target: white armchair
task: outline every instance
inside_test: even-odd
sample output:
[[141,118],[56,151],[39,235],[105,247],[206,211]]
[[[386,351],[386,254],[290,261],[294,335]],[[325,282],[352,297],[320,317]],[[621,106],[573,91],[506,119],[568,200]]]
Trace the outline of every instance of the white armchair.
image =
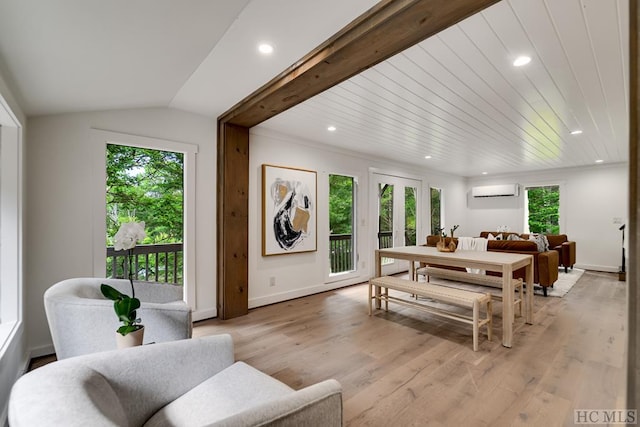
[[[131,295],[129,280],[97,278],[73,278],[56,283],[45,292],[44,297],[45,310],[57,358],[61,359],[91,353],[116,349],[115,332],[120,324],[113,309],[113,302],[102,295],[100,288],[101,283],[108,284],[122,292]],[[145,326],[144,343],[172,341],[191,337],[192,331],[191,309],[183,300],[183,288],[177,285],[139,282],[134,282],[136,296],[141,302],[141,308],[136,312]]]
[[9,423],[12,427],[67,426],[146,426],[150,427],[247,426],[309,426],[342,427],[342,393],[340,384],[334,380],[326,380],[297,391],[242,362],[234,362],[233,344],[230,335],[217,335],[85,355],[51,363],[25,374],[13,386],[9,401]]

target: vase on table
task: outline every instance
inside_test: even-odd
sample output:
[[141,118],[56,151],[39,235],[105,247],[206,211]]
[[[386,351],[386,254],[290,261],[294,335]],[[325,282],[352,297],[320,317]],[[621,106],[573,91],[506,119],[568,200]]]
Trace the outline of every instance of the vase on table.
[[438,251],[443,252],[455,252],[456,248],[456,245],[453,239],[454,238],[445,238],[442,236],[440,236],[440,240],[437,242],[436,247]]

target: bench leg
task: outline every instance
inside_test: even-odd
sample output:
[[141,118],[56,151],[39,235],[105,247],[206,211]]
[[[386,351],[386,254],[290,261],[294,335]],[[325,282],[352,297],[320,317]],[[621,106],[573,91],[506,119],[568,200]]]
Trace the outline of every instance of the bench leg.
[[373,286],[370,280],[369,284],[368,297],[368,315],[371,316],[372,314],[372,299],[373,295],[372,294],[372,290]]
[[479,304],[477,300],[473,302],[473,351],[477,351],[478,349],[479,322]]

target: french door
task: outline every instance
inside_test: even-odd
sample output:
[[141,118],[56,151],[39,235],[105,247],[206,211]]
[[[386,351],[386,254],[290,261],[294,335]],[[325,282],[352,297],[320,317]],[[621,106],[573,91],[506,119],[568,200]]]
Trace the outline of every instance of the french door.
[[[418,220],[419,195],[421,194],[421,181],[383,174],[373,173],[373,187],[374,195],[372,199],[376,200],[376,223],[375,230],[376,234],[374,240],[376,248],[386,248],[416,245],[417,240]],[[382,259],[383,274],[392,274],[409,269],[406,261],[391,259]]]

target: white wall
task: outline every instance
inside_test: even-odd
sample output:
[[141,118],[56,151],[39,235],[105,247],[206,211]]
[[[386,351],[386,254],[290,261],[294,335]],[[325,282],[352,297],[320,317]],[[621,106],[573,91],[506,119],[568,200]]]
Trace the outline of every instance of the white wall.
[[[506,175],[498,177],[469,180],[468,192],[473,186],[495,184],[518,183],[525,186],[560,184],[560,232],[568,235],[569,239],[577,242],[576,267],[604,271],[616,272],[621,262],[621,233],[618,229],[621,225],[612,223],[614,218],[622,218],[624,222],[628,216],[628,164],[623,164],[604,165],[522,174]],[[480,199],[473,199],[468,194],[468,224],[474,236],[485,230],[489,231],[494,230],[500,225],[508,225],[512,231],[522,231],[524,224],[524,198],[521,191],[520,197],[507,197]]]
[[[27,340],[23,317],[24,310],[23,309],[24,305],[23,301],[24,289],[23,283],[19,283],[17,287],[17,292],[19,295],[19,318],[17,324],[10,325],[0,325],[0,424],[4,425],[6,421],[8,397],[13,384],[26,368],[28,361]],[[22,127],[23,136],[22,143],[24,148],[24,138],[26,134],[25,123],[26,125],[26,119],[19,104],[16,100],[9,84],[0,73],[0,94],[7,104],[9,108]],[[4,124],[5,118],[1,118],[0,124]],[[19,169],[23,170],[23,163]],[[21,271],[18,276],[22,276]]]
[[35,355],[53,352],[43,305],[43,295],[46,289],[64,278],[94,276],[92,255],[94,218],[91,200],[94,193],[104,191],[104,185],[95,189],[95,174],[104,174],[104,164],[100,164],[96,150],[105,150],[90,133],[92,128],[193,144],[198,145],[196,180],[196,302],[194,319],[216,316],[215,268],[216,250],[215,246],[216,150],[216,123],[213,119],[172,109],[140,109],[58,115],[29,118],[29,142],[26,155],[28,174],[26,181],[27,195],[26,204],[26,289],[28,344]]
[[[357,154],[289,137],[258,126],[251,130],[250,161],[249,216],[249,306],[253,307],[336,288],[368,280],[373,271],[373,254],[375,227],[371,222],[369,192],[369,174],[372,169],[420,179],[423,187],[421,228],[418,232],[418,241],[422,241],[429,231],[428,186],[443,188],[445,201],[445,216],[447,224],[465,224],[465,200],[466,184],[463,178],[439,174],[378,159],[367,159]],[[318,248],[316,252],[263,257],[261,253],[262,226],[261,201],[261,164],[269,164],[293,167],[317,171],[317,198]],[[352,175],[358,178],[357,220],[358,248],[360,259],[357,273],[345,280],[335,282],[328,279],[328,241],[329,237],[328,210],[328,174]],[[268,280],[275,277],[276,285],[271,287]]]
[[[422,182],[422,215],[418,240],[429,234],[428,187],[432,186],[444,189],[445,226],[460,225],[457,235],[476,235],[481,231],[505,224],[518,231],[523,225],[522,199],[487,199],[482,206],[467,197],[472,185],[518,182],[527,185],[561,183],[562,231],[578,243],[578,267],[615,271],[620,262],[620,233],[612,222],[613,217],[627,217],[627,165],[616,165],[470,180],[377,159],[368,159],[356,154],[299,140],[258,127],[251,130],[249,209],[249,306],[254,307],[367,280],[372,273],[373,245],[369,198],[369,177],[372,169],[419,178]],[[44,290],[65,277],[93,276],[92,235],[93,214],[89,196],[103,188],[91,188],[94,180],[85,178],[103,172],[103,165],[94,164],[96,145],[92,143],[91,128],[97,128],[117,132],[189,143],[197,145],[196,258],[196,319],[216,316],[215,262],[216,120],[176,110],[159,108],[70,114],[30,118],[26,158],[28,174],[26,181],[26,301],[28,316],[28,346],[37,355],[53,351],[42,301]],[[266,257],[261,256],[261,167],[263,163],[292,166],[318,171],[318,252]],[[354,175],[359,179],[358,224],[360,262],[356,273],[343,282],[328,279],[328,173]],[[276,287],[269,286],[270,277],[275,277]]]

